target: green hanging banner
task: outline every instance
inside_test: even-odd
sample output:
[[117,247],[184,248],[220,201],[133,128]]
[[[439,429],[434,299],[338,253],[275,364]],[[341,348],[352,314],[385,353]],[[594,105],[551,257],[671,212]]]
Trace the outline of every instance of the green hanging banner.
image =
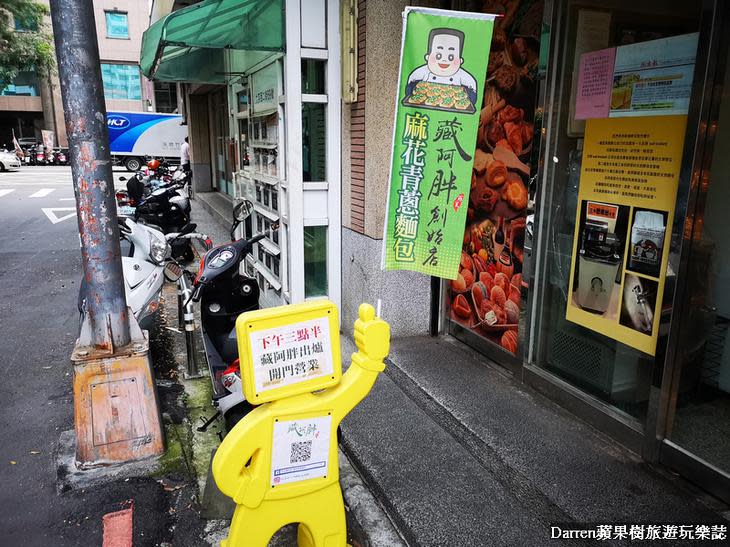
[[494,15],[408,7],[403,14],[404,25],[387,210],[384,235],[383,268],[419,271],[428,275],[452,279],[457,278],[467,211],[477,130],[493,28]]

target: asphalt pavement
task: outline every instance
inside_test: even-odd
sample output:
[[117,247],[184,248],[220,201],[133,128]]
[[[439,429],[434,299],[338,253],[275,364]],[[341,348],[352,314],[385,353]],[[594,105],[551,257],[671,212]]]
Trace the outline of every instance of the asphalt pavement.
[[[55,452],[61,432],[73,429],[73,408],[71,352],[78,333],[77,291],[81,273],[81,258],[70,167],[23,167],[19,172],[0,172],[0,330],[0,378],[0,545],[29,547],[102,545],[102,515],[128,505],[128,499],[134,503],[134,545],[159,545],[171,541],[171,509],[176,493],[152,478],[123,480],[92,491],[57,492]],[[115,170],[115,181],[127,173]]]

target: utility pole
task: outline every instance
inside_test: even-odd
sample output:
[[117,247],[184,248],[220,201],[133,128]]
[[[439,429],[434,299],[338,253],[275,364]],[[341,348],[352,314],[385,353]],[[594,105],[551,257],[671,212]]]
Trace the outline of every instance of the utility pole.
[[70,161],[74,183],[86,292],[86,311],[84,320],[88,322],[90,340],[81,340],[96,350],[111,351],[130,343],[129,320],[125,296],[112,168],[110,156],[105,103],[92,0],[55,0],[50,3],[63,104],[67,128]]
[[74,363],[74,407],[77,466],[84,467],[135,460],[163,453],[164,443],[148,350],[148,343],[126,302],[112,167],[110,155],[103,86],[92,0],[51,0],[50,5],[76,201],[82,255],[86,302],[80,334],[71,358]]

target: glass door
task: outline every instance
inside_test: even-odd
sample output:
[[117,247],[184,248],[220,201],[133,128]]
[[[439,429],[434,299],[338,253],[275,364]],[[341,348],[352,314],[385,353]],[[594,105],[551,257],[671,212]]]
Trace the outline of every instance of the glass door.
[[231,194],[231,190],[228,186],[228,182],[230,178],[228,174],[229,170],[229,132],[227,110],[226,90],[224,89],[213,94],[212,101],[214,152],[213,164],[214,170],[214,185],[219,191]]
[[[715,75],[715,96],[711,107],[707,146],[712,148],[696,189],[694,211],[688,211],[689,221],[686,225],[684,245],[687,250],[682,260],[686,272],[681,303],[674,372],[669,387],[669,407],[666,425],[666,441],[661,450],[661,458],[682,471],[689,466],[699,471],[699,482],[725,500],[730,499],[730,229],[727,223],[727,212],[730,208],[730,69],[727,43],[718,46],[723,53],[713,56],[718,59]],[[682,462],[677,459],[680,451],[691,456]]]
[[[539,189],[535,276],[529,362],[532,375],[562,394],[557,396],[605,430],[611,430],[627,444],[636,447],[648,414],[652,382],[661,375],[675,274],[670,268],[662,269],[671,241],[666,229],[668,213],[675,207],[676,185],[682,181],[674,172],[681,165],[684,130],[677,120],[681,93],[672,91],[673,114],[662,113],[666,103],[649,93],[657,84],[682,79],[687,98],[692,87],[693,61],[680,71],[682,59],[695,55],[701,12],[697,3],[572,0],[557,3],[553,28],[562,30],[553,37],[556,63],[549,67],[553,90],[545,105],[546,151]],[[608,93],[591,112],[585,99],[596,89],[603,91],[608,80]],[[587,71],[584,54],[596,79],[595,88],[585,84]],[[666,141],[676,143],[671,152],[663,152]],[[634,249],[643,240],[648,249]]]

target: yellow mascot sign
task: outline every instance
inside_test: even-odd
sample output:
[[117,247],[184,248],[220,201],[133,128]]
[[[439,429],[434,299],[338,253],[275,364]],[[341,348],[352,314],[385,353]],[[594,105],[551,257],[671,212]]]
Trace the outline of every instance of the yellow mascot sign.
[[339,481],[337,429],[341,421],[371,390],[389,352],[390,330],[389,324],[377,317],[371,305],[361,304],[353,335],[359,352],[353,354],[351,367],[342,376],[337,311],[334,303],[324,300],[251,312],[240,315],[236,325],[245,395],[253,403],[267,401],[253,410],[228,433],[215,455],[212,465],[213,475],[220,490],[237,504],[228,538],[221,544],[225,547],[265,547],[276,531],[286,524],[298,523],[298,546],[344,547],[346,543],[345,511]]

